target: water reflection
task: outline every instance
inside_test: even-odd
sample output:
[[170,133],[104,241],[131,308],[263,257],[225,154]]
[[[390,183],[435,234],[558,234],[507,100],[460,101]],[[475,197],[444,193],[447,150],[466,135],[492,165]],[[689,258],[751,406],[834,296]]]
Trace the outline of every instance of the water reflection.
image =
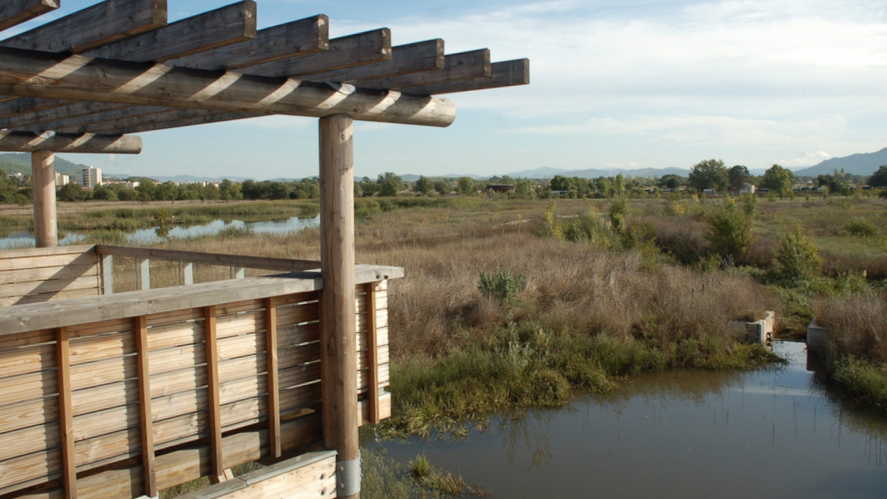
[[845,407],[831,399],[806,369],[805,345],[796,343],[776,343],[776,350],[791,360],[784,368],[745,373],[673,372],[640,378],[621,390],[608,395],[582,397],[563,410],[534,412],[522,418],[496,420],[488,431],[473,433],[468,442],[433,442],[385,443],[391,458],[408,459],[423,451],[437,465],[460,473],[469,481],[480,483],[497,497],[595,496],[600,497],[850,497],[883,497],[887,488],[887,420]]
[[[306,228],[319,226],[319,215],[312,217],[293,217],[283,220],[270,220],[251,222],[240,220],[215,220],[209,223],[189,226],[169,225],[138,230],[126,234],[126,244],[147,244],[158,243],[170,238],[186,239],[190,238],[215,235],[224,231],[235,230],[249,230],[255,234],[270,233],[287,233],[298,232]],[[0,239],[0,249],[7,249],[34,246],[34,237],[32,233],[26,232],[17,232]],[[60,241],[61,245],[77,244],[84,240],[85,234],[74,232],[68,232]]]

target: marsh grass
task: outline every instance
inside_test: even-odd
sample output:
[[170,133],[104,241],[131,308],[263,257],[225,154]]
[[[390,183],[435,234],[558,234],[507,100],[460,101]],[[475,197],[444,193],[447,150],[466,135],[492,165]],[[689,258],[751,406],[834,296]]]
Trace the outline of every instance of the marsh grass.
[[487,497],[490,493],[477,486],[468,483],[460,476],[440,470],[423,455],[416,456],[410,463],[401,463],[388,458],[383,449],[361,449],[362,463],[361,497],[368,499],[401,499],[424,498],[430,499],[447,498]]

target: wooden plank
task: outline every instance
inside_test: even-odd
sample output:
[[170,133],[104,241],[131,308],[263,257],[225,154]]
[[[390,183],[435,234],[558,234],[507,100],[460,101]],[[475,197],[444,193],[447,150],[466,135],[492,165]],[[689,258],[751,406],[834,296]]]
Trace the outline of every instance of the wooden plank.
[[81,390],[77,390],[72,393],[72,404],[75,416],[93,412],[107,410],[127,404],[133,404],[138,402],[138,387],[137,380],[131,379],[125,381],[101,385]]
[[222,304],[217,305],[217,316],[220,320],[222,317],[231,318],[226,316],[233,316],[249,312],[264,312],[264,300],[243,300],[240,301]]
[[204,366],[199,366],[167,372],[159,375],[152,374],[151,378],[152,386],[152,397],[155,398],[174,394],[191,390],[195,390],[199,387],[206,386],[207,382],[206,375],[206,370]]
[[391,36],[389,28],[375,30],[330,40],[328,50],[318,52],[295,58],[289,58],[262,64],[253,65],[243,71],[247,74],[272,77],[303,76],[367,64],[371,64],[391,60],[392,56]]
[[18,375],[43,371],[52,369],[56,367],[55,348],[53,344],[43,344],[19,349],[0,351],[0,378],[6,378]]
[[39,398],[13,404],[4,404],[0,410],[0,433],[12,432],[27,427],[47,424],[58,419],[58,409],[57,398],[53,396],[51,397]]
[[250,268],[286,271],[300,271],[320,268],[320,262],[314,261],[299,260],[241,255],[221,254],[145,248],[98,245],[95,251],[100,255],[113,255],[124,257],[179,261],[224,266],[240,266]]
[[[23,269],[31,269],[49,267],[58,267],[70,265],[87,265],[97,263],[97,257],[94,252],[74,251],[41,254],[36,253],[37,247],[33,251],[37,254],[31,255],[4,255],[6,250],[0,252],[0,271],[11,271]],[[39,250],[56,249],[54,248],[39,248]],[[59,247],[63,249],[66,247]]]
[[309,74],[292,73],[288,76],[298,76],[315,81],[354,82],[361,87],[359,82],[365,79],[385,78],[425,71],[445,69],[444,52],[444,40],[438,39],[425,41],[392,47],[390,60],[321,72],[315,71]]
[[388,89],[395,89],[445,83],[476,78],[489,78],[491,74],[490,49],[482,49],[445,56],[443,69],[417,72],[395,76],[361,79],[359,85],[363,88]]
[[[5,495],[11,492],[16,491],[62,477],[61,461],[58,450],[35,453],[5,461],[0,468],[0,495]],[[65,494],[60,497],[67,497]]]
[[98,275],[98,266],[94,263],[88,263],[86,264],[74,264],[63,266],[19,269],[4,271],[0,272],[0,286],[11,284],[26,282],[40,282],[57,279],[70,279],[85,276],[94,277]]
[[15,404],[29,400],[42,398],[54,395],[58,392],[58,385],[56,373],[52,371],[46,371],[26,374],[7,378],[0,378],[0,391],[3,395],[3,402],[4,406]]
[[[322,286],[322,279],[316,273],[296,273],[283,277],[253,277],[232,281],[202,283],[184,287],[166,288],[155,290],[120,293],[83,299],[72,299],[61,302],[38,303],[0,309],[0,337],[28,331],[96,322],[112,317],[132,317],[140,315],[163,313],[246,299],[257,299],[316,290]],[[355,282],[367,282],[382,274],[392,277],[403,276],[403,270],[396,267],[368,266],[356,266]]]
[[52,10],[59,8],[59,0],[2,0],[0,3],[0,31],[4,30],[25,22]]
[[97,276],[86,276],[67,279],[56,279],[39,282],[32,281],[0,286],[0,298],[5,298],[20,297],[34,295],[54,294],[63,291],[72,291],[88,289],[93,289],[97,295]]
[[139,391],[140,436],[141,436],[142,464],[144,472],[145,495],[149,497],[156,497],[158,491],[156,486],[155,471],[155,461],[153,437],[153,421],[151,403],[151,394],[149,360],[147,316],[140,316],[135,319],[136,323],[138,359]]
[[167,0],[107,0],[0,42],[0,46],[54,52],[64,52],[77,53],[167,25]]
[[[373,424],[378,424],[380,420],[379,401],[379,383],[378,379],[379,357],[378,348],[367,348],[368,369],[369,371],[368,375],[369,393],[367,394],[369,403],[369,421]],[[367,341],[369,345],[374,345],[377,343],[376,336],[376,308],[375,283],[366,283],[366,288],[367,324]],[[359,361],[357,369],[361,368]]]
[[256,34],[254,39],[180,58],[168,61],[171,65],[210,70],[232,70],[286,58],[295,57],[329,49],[329,18],[323,14],[312,17],[260,30]]
[[83,289],[71,290],[66,290],[55,292],[4,298],[0,298],[0,308],[14,306],[12,305],[20,306],[32,304],[39,304],[79,298],[98,296],[98,290],[92,287],[87,287]]
[[102,294],[107,295],[113,294],[114,290],[114,278],[113,256],[109,255],[101,256],[101,274]]
[[212,471],[210,475],[212,480],[217,481],[224,480],[224,460],[222,442],[222,433],[220,407],[219,382],[219,365],[218,345],[216,335],[216,306],[205,307],[205,318],[204,322],[207,366],[208,394],[210,437],[210,443],[212,458]]
[[273,296],[265,300],[266,311],[265,316],[266,322],[265,326],[266,338],[266,363],[269,418],[269,428],[271,455],[275,458],[280,458],[282,453],[282,445],[280,435],[280,415],[278,357],[278,336],[276,300]]
[[151,351],[188,345],[201,343],[204,339],[204,335],[202,323],[194,321],[181,322],[152,327],[149,336],[149,348]]
[[398,90],[406,94],[425,95],[442,94],[516,86],[529,84],[529,59],[519,59],[510,61],[499,62],[491,64],[491,76],[487,78],[480,78],[444,83],[399,88]]
[[233,4],[172,23],[166,26],[85,52],[87,56],[141,62],[153,61],[158,62],[184,57],[239,42],[256,38],[256,2],[248,0]]
[[282,390],[287,390],[299,387],[306,384],[313,383],[320,380],[321,376],[320,371],[320,362],[314,362],[307,364],[280,370],[279,377],[279,383]]
[[[46,257],[62,255],[81,255],[89,253],[95,254],[95,245],[73,245],[71,246],[64,246],[49,248],[40,248],[10,249],[0,251],[0,261]],[[3,267],[7,269],[12,267]]]
[[38,452],[44,452],[61,444],[60,425],[58,421],[31,427],[7,433],[0,434],[0,463],[19,457]]
[[73,383],[70,363],[68,330],[60,327],[57,332],[57,350],[59,401],[60,431],[62,448],[61,453],[62,457],[63,481],[66,499],[77,499],[76,476],[76,466],[73,419],[73,412],[71,396]]
[[[142,149],[141,137],[118,135],[103,135],[90,133],[78,134],[71,134],[52,132],[33,132],[5,130],[0,132],[0,151],[27,152],[34,154],[44,154],[49,151],[71,153],[139,154]],[[55,178],[53,169],[52,182],[52,187],[55,187]]]
[[17,349],[24,347],[36,345],[49,342],[54,342],[56,337],[55,331],[51,330],[44,330],[40,331],[31,331],[27,333],[11,335],[4,337],[0,336],[0,352],[9,349]]
[[146,258],[143,259],[139,258],[136,263],[137,271],[137,286],[139,290],[147,290],[151,289],[150,274],[150,259]]

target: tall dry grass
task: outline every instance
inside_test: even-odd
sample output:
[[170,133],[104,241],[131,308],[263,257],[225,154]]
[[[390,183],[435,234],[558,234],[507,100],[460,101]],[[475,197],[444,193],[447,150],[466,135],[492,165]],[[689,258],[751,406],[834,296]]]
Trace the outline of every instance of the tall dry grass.
[[887,301],[882,293],[871,293],[867,295],[842,296],[830,297],[819,300],[815,305],[816,323],[829,329],[829,340],[837,355],[887,364]]

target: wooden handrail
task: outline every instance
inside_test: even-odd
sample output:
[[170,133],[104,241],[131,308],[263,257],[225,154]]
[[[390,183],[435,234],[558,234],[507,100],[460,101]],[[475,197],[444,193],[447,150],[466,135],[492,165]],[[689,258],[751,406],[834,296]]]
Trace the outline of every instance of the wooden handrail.
[[302,271],[320,268],[320,262],[316,261],[263,257],[182,251],[102,245],[96,245],[96,252],[100,255],[108,255],[146,259],[154,259],[180,261],[225,266],[229,266],[269,270],[288,271]]

